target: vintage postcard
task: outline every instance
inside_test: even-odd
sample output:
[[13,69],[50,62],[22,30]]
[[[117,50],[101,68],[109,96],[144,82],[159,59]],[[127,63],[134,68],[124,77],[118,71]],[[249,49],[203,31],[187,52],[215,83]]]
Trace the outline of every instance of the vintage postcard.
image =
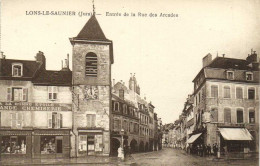
[[248,165],[259,165],[259,96],[260,10],[260,2],[256,0],[165,0],[161,1],[155,0],[126,1],[118,0],[2,0],[0,4],[0,152],[0,165],[115,165]]

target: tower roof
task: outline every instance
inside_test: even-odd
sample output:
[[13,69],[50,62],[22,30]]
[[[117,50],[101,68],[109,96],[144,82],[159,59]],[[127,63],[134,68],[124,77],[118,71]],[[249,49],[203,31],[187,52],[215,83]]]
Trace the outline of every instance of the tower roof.
[[79,39],[95,40],[104,41],[108,41],[108,40],[105,36],[95,16],[95,14],[93,14],[79,33],[76,38]]

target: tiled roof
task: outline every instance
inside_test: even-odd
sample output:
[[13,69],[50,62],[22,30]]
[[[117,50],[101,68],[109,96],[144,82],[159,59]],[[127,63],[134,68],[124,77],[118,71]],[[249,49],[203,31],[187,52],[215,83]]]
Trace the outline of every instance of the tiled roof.
[[250,70],[252,68],[248,66],[249,62],[245,60],[241,59],[227,58],[221,57],[217,57],[207,66],[213,68],[230,69],[246,70]]
[[77,36],[76,39],[84,39],[93,40],[104,41],[108,41],[105,36],[95,16],[96,15],[92,15],[91,17],[85,25]]
[[[40,67],[40,63],[39,63],[35,61],[23,60],[5,59],[1,59],[0,62],[1,63],[0,68],[1,66],[0,73],[0,77],[4,78],[2,79],[6,79],[11,80],[9,79],[16,80],[31,80],[33,78],[34,74],[38,69]],[[23,76],[21,77],[12,77],[12,64],[15,63],[19,63],[23,65]]]
[[45,71],[41,71],[37,77],[33,79],[33,83],[35,84],[44,85],[59,85],[70,86],[72,82],[72,72],[70,71],[53,71],[43,70]]
[[[35,84],[46,85],[62,85],[67,86],[71,85],[72,79],[72,72],[70,71],[53,71],[45,70],[45,69],[41,67],[41,63],[34,61],[23,60],[5,59],[1,59],[0,62],[1,63],[0,68],[1,66],[0,78],[3,80],[14,80],[31,81]],[[22,64],[22,70],[23,75],[20,77],[13,77],[12,74],[12,64],[13,64],[16,63]]]

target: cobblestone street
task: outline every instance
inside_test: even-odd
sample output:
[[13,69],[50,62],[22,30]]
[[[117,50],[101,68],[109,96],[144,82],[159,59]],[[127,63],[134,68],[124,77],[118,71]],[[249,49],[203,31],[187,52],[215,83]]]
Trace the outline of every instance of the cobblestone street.
[[258,159],[244,159],[228,160],[220,159],[218,160],[213,157],[200,157],[186,154],[186,152],[177,149],[165,148],[164,150],[144,153],[137,153],[127,157],[124,162],[120,161],[117,157],[96,157],[92,156],[85,158],[60,159],[22,159],[16,160],[18,159],[3,160],[0,164],[1,166],[4,165],[46,165],[94,165],[120,166],[233,166],[257,166],[259,163]]
[[132,157],[133,157],[136,164],[136,165],[145,166],[153,166],[151,165],[158,166],[158,165],[165,166],[174,166],[172,165],[181,166],[232,166],[230,165],[242,166],[246,165],[247,166],[254,166],[258,165],[259,161],[256,159],[252,160],[217,160],[212,157],[200,157],[186,154],[184,151],[175,149],[174,149],[167,148],[160,151],[146,153],[138,154],[133,154]]

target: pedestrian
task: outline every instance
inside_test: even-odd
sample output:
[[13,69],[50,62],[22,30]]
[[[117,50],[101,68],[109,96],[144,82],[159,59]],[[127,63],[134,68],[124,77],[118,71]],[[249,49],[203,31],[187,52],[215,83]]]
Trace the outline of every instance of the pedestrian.
[[213,144],[213,151],[215,157],[216,155],[216,144]]
[[197,155],[200,156],[200,145],[198,143],[197,148]]
[[210,156],[211,154],[211,146],[212,145],[208,144],[207,149],[207,155]]
[[203,146],[204,145],[200,144],[200,157],[204,156],[203,155]]
[[203,144],[203,156],[205,157],[207,153],[207,145],[205,144]]

